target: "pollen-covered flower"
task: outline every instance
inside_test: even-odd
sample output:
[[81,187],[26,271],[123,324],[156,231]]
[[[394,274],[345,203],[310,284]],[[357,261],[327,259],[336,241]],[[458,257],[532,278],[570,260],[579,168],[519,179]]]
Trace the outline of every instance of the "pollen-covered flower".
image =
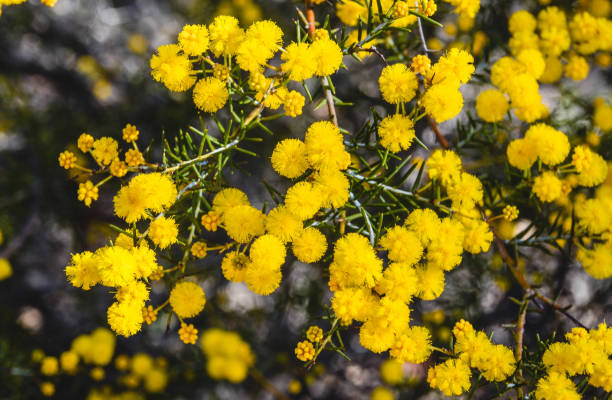
[[390,228],[380,240],[380,244],[384,249],[389,251],[388,256],[390,260],[402,263],[411,266],[418,262],[423,252],[423,248],[419,239],[415,233],[401,226],[395,226]]
[[410,70],[403,64],[394,64],[384,68],[379,78],[379,85],[382,96],[385,101],[392,104],[398,104],[408,102],[414,98],[418,86],[418,82],[415,73]]
[[275,171],[281,175],[288,178],[296,178],[302,175],[309,167],[306,152],[306,146],[300,139],[286,139],[281,141],[275,146],[271,159],[272,165]]
[[265,230],[264,225],[265,216],[261,211],[249,205],[240,205],[225,211],[223,215],[223,226],[229,236],[236,241],[240,243],[247,243],[255,237],[263,234]]
[[486,122],[499,122],[503,120],[507,113],[509,108],[509,104],[505,95],[500,91],[493,89],[488,89],[479,94],[476,101],[476,110],[479,117]]
[[303,224],[302,219],[297,216],[293,213],[284,205],[279,205],[270,211],[265,220],[265,227],[267,232],[279,238],[284,242],[290,242],[302,234],[303,230]]
[[222,81],[214,77],[208,77],[199,80],[195,86],[193,92],[193,99],[194,103],[200,110],[212,113],[217,111],[223,107],[227,101],[229,94],[225,83]]
[[509,164],[521,170],[528,170],[537,159],[538,155],[537,148],[529,141],[525,139],[517,139],[510,142],[506,150],[506,154]]
[[177,192],[173,182],[168,176],[157,173],[149,173],[147,174],[140,174],[131,179],[128,185],[121,188],[113,200],[115,209],[115,214],[129,223],[135,222],[145,217],[147,209],[159,213],[163,211],[174,203],[177,196]]
[[436,122],[441,123],[453,118],[458,115],[463,107],[463,97],[456,84],[452,82],[449,83],[443,82],[429,87],[422,100],[425,110]]
[[202,288],[194,282],[187,281],[183,281],[176,284],[170,293],[169,302],[174,312],[181,318],[189,318],[194,317],[202,311],[206,302],[205,294]]
[[142,324],[144,320],[142,312],[142,307],[140,304],[133,302],[115,302],[107,309],[107,316],[108,322],[112,330],[119,335],[127,337],[131,336],[140,331]]
[[209,43],[209,36],[207,28],[203,25],[185,25],[178,36],[178,43],[185,54],[192,56],[197,56],[207,51]]
[[413,121],[408,117],[401,114],[396,114],[394,115],[385,117],[380,123],[378,132],[381,139],[380,140],[381,145],[394,153],[404,150],[409,148],[415,136],[414,125]]
[[446,396],[460,395],[467,391],[471,385],[470,381],[471,373],[469,366],[460,359],[450,359],[429,369],[427,380],[431,387],[441,390]]
[[67,278],[73,286],[82,288],[84,290],[88,290],[93,286],[100,282],[100,278],[97,265],[97,260],[94,256],[94,254],[88,251],[84,251],[73,255],[70,263],[65,270]]
[[301,219],[305,220],[313,217],[321,207],[323,196],[319,187],[306,181],[301,181],[288,189],[285,198],[285,203],[288,210]]
[[579,81],[584,79],[588,76],[589,70],[589,64],[585,58],[577,55],[573,55],[568,58],[568,61],[564,68],[565,76],[575,81]]
[[336,42],[328,38],[321,38],[311,43],[309,51],[313,54],[315,62],[316,68],[314,73],[318,76],[322,77],[331,75],[337,71],[342,64],[343,55],[342,51]]
[[303,42],[299,43],[294,42],[287,46],[286,51],[282,54],[281,58],[284,62],[281,66],[283,72],[287,73],[291,80],[300,81],[306,80],[313,76],[317,68],[317,61],[314,57],[314,54],[311,50],[309,44]]
[[222,261],[222,265],[221,266],[224,277],[228,280],[235,282],[240,282],[244,281],[245,276],[247,267],[251,260],[245,255],[237,251],[233,251],[226,254]]
[[307,157],[311,167],[317,170],[324,170],[328,169],[343,170],[347,168],[350,161],[350,156],[345,150],[342,133],[341,135],[339,128],[329,121],[320,121],[312,124],[307,130],[304,142],[306,146]]
[[450,150],[436,150],[431,153],[429,159],[425,162],[428,169],[428,174],[431,179],[439,179],[443,185],[448,185],[460,176],[461,168],[461,160],[457,154]]
[[403,363],[408,362],[420,364],[427,360],[432,352],[431,341],[431,336],[429,330],[423,326],[415,326],[407,329],[401,334],[397,338],[395,342],[391,347],[390,356]]
[[78,192],[77,194],[78,200],[83,201],[88,208],[92,202],[98,199],[98,187],[94,185],[91,181],[87,181],[84,183],[79,184]]
[[327,242],[325,236],[317,229],[313,227],[308,227],[293,239],[292,248],[293,253],[298,260],[305,263],[313,263],[319,261],[325,253],[327,249]]
[[235,54],[239,45],[243,41],[244,31],[240,28],[238,19],[232,16],[220,15],[215,18],[208,28],[209,29],[210,49],[216,57],[222,56],[231,56]]
[[555,200],[561,196],[562,192],[562,182],[554,173],[550,171],[546,171],[541,174],[534,179],[534,183],[532,189],[533,193],[543,202],[551,202]]
[[153,55],[150,61],[151,72],[154,79],[164,84],[170,90],[176,92],[182,92],[187,90],[192,87],[196,80],[192,67],[191,62],[186,54],[181,53],[181,49],[178,45],[172,44],[158,46],[157,53]]

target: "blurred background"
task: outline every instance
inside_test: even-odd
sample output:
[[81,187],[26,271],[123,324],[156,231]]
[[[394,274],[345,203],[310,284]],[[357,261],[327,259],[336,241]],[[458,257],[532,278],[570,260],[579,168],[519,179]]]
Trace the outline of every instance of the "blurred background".
[[[84,131],[96,137],[119,137],[126,122],[137,126],[141,134],[140,142],[159,148],[162,131],[170,138],[199,120],[188,93],[171,93],[151,78],[148,62],[158,45],[176,42],[176,35],[186,23],[209,23],[216,14],[235,14],[244,26],[264,17],[278,21],[291,40],[298,3],[280,0],[114,0],[59,0],[52,9],[35,0],[20,5],[3,7],[0,19],[0,228],[4,242],[0,244],[0,256],[11,262],[14,275],[0,282],[0,399],[41,398],[39,367],[32,360],[32,351],[57,356],[70,347],[75,337],[106,325],[106,309],[112,300],[106,289],[100,287],[84,292],[69,285],[63,271],[73,253],[102,246],[113,234],[107,226],[112,221],[112,187],[105,187],[90,209],[76,200],[76,184],[56,162],[60,151],[76,148],[76,138]],[[243,285],[228,283],[219,274],[220,259],[211,257],[202,262],[216,271],[201,282],[209,298],[204,314],[194,322],[200,332],[211,326],[237,331],[252,348],[257,372],[240,384],[212,380],[205,371],[205,356],[198,346],[182,345],[174,331],[166,335],[166,318],[162,318],[134,337],[116,339],[115,354],[148,353],[166,372],[170,382],[161,394],[148,393],[142,386],[131,387],[110,366],[101,380],[87,371],[55,381],[56,398],[148,398],[207,399],[268,398],[366,399],[383,381],[404,398],[439,398],[423,384],[427,366],[393,365],[361,347],[354,329],[343,334],[351,362],[335,354],[323,355],[321,364],[306,372],[293,355],[293,348],[311,323],[329,328],[325,320],[312,320],[312,316],[325,316],[329,298],[323,266],[316,268],[296,262],[286,269],[282,286],[272,297],[253,296]],[[477,327],[494,333],[496,343],[511,343],[513,337],[503,324],[517,319],[518,308],[509,297],[522,297],[522,292],[503,269],[500,257],[491,253],[477,257],[464,255],[464,265],[449,275],[445,292],[436,302],[419,302],[412,317],[431,328],[437,343],[448,344],[452,324],[464,316]],[[576,305],[574,311],[588,327],[611,315],[610,283],[593,280],[567,258],[545,256],[540,251],[527,267],[539,280],[554,279],[562,300]],[[275,140],[268,137],[255,150],[262,155],[259,160],[245,159],[252,175],[228,174],[229,183],[244,190],[257,207],[270,199],[260,180],[287,186],[271,170],[268,159],[276,139],[301,135],[312,121],[325,118],[325,107],[317,111],[310,106],[303,117],[293,120],[282,118],[274,124]],[[384,114],[376,80],[383,66],[378,58],[369,56],[362,65],[344,58],[352,73],[340,72],[334,80],[341,97],[363,99],[353,107],[339,109],[341,125],[351,132],[368,118],[370,106]],[[477,32],[485,32],[491,43],[506,43],[508,35],[505,22],[515,7],[511,1],[484,2],[475,25],[463,30],[450,16],[444,30],[426,31],[443,48],[457,42],[473,46]],[[529,315],[526,344],[535,344],[535,328],[542,333],[572,326],[551,311]],[[610,78],[601,74],[587,86],[593,95],[609,95],[609,86],[597,84]],[[423,126],[418,133],[426,144],[434,144],[434,134]],[[152,298],[163,301],[166,289],[153,287]],[[479,59],[488,59],[492,50],[482,44]],[[442,18],[449,9],[441,3],[439,8]],[[447,123],[446,130],[452,130],[455,123]],[[414,48],[420,46],[415,34]]]

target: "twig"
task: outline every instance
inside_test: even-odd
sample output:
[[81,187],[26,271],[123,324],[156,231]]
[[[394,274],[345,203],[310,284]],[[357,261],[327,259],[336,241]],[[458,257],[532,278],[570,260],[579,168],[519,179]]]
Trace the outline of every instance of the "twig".
[[[522,359],[523,353],[523,343],[527,309],[530,300],[530,296],[526,293],[521,304],[518,318],[517,323],[515,335],[516,346],[515,351],[515,358],[518,365]],[[519,385],[517,388],[517,400],[523,398],[523,388]],[[519,366],[518,371],[518,376],[521,381],[523,377],[522,372]]]
[[445,149],[449,149],[450,147],[449,143],[448,142],[444,137],[435,121],[432,117],[428,115],[427,118],[429,125],[434,132],[439,143],[440,143],[441,147]]
[[350,198],[351,202],[355,205],[355,207],[359,209],[363,217],[365,222],[368,229],[369,239],[372,246],[374,246],[375,240],[375,236],[371,222],[367,214],[367,212],[359,201],[357,200],[352,192],[350,192]]

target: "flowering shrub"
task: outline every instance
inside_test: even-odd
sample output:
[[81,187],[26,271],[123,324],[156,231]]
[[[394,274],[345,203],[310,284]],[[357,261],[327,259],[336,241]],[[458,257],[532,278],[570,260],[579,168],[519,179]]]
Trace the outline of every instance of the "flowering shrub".
[[[201,345],[209,377],[239,384],[250,374],[263,383],[248,339],[221,326],[204,330],[193,319],[208,312],[220,292],[202,282],[211,276],[244,285],[254,294],[282,302],[278,292],[295,260],[320,272],[318,312],[289,350],[309,370],[328,352],[350,360],[353,355],[345,340],[355,334],[362,349],[392,358],[381,366],[381,376],[388,386],[404,387],[402,365],[425,364],[426,383],[448,397],[479,391],[498,396],[514,391],[518,398],[577,399],[584,393],[612,392],[612,331],[601,316],[596,327],[586,328],[568,306],[556,300],[557,282],[540,278],[548,271],[525,268],[524,263],[541,257],[573,259],[582,265],[584,273],[602,281],[612,276],[612,185],[602,144],[612,130],[611,99],[589,98],[574,81],[582,81],[596,73],[609,72],[612,31],[609,1],[582,1],[572,6],[540,4],[522,8],[508,16],[508,42],[497,42],[478,29],[480,1],[388,0],[307,1],[295,11],[295,30],[282,29],[286,22],[261,19],[245,27],[232,15],[218,15],[207,25],[185,24],[174,43],[161,45],[150,58],[151,77],[173,93],[190,93],[190,106],[201,122],[178,133],[173,144],[164,136],[150,144],[141,143],[139,129],[129,122],[117,138],[97,137],[94,131],[75,137],[77,150],[61,151],[57,163],[79,179],[76,196],[88,208],[107,194],[117,222],[106,246],[74,253],[64,271],[70,284],[86,291],[98,285],[108,289],[107,324],[115,335],[127,337],[139,334],[163,315],[184,345]],[[502,343],[466,319],[469,313],[428,315],[425,310],[444,295],[450,275],[475,263],[491,267],[499,260],[524,293],[508,295],[519,305],[511,329],[514,341]],[[101,328],[86,336],[79,336],[60,357],[36,355],[43,377],[72,373],[89,364],[92,380],[103,381],[114,354],[115,336]],[[164,361],[142,354],[114,357],[114,375],[128,388],[162,393],[171,378]],[[547,332],[527,346],[524,337],[529,312],[555,312],[575,326],[560,343]],[[274,171],[275,185],[261,180],[270,202],[259,204],[245,194],[254,185],[243,165],[248,157]],[[357,83],[349,77],[365,69],[379,91],[343,99],[343,87]],[[303,127],[298,137],[285,138],[274,123],[283,117]],[[444,338],[433,330],[445,317],[457,322]],[[350,108],[365,103],[358,124],[343,118]],[[383,385],[372,392],[372,399],[394,398],[394,391]],[[441,32],[453,38],[459,29],[466,40],[446,44],[434,37]],[[273,150],[253,152],[251,145],[274,138]],[[151,286],[162,286],[165,300],[152,301]],[[40,386],[43,395],[53,396],[54,384],[47,380]],[[95,389],[91,399],[112,395]],[[301,390],[298,382],[288,386],[293,395]]]

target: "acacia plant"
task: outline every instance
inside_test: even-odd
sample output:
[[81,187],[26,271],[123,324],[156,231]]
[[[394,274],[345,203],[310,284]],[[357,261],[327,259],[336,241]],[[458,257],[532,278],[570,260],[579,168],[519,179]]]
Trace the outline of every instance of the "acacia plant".
[[[115,298],[107,311],[108,326],[118,335],[132,337],[163,316],[186,345],[197,344],[200,328],[191,322],[219,293],[217,289],[204,291],[201,282],[210,278],[244,284],[254,294],[282,302],[278,293],[296,260],[320,272],[315,283],[320,289],[312,318],[317,320],[289,350],[309,369],[328,351],[352,359],[346,339],[357,334],[360,346],[375,354],[386,354],[401,363],[426,364],[428,386],[450,396],[476,392],[499,396],[509,392],[526,399],[579,399],[582,393],[612,392],[612,332],[600,314],[596,326],[585,327],[560,293],[563,288],[549,268],[535,269],[533,260],[579,262],[584,273],[602,281],[612,276],[612,186],[604,150],[612,124],[610,101],[579,90],[584,79],[601,79],[611,65],[612,35],[609,1],[520,2],[506,21],[495,5],[473,0],[348,0],[336,1],[308,0],[283,22],[264,19],[244,27],[231,15],[216,16],[208,25],[185,25],[174,43],[160,46],[150,59],[151,77],[172,92],[190,92],[199,123],[187,126],[170,141],[163,134],[150,145],[139,143],[139,129],[127,123],[120,140],[83,133],[76,144],[89,161],[67,150],[59,155],[59,166],[79,172],[78,197],[89,208],[114,180],[121,183],[111,202],[117,219],[107,246],[74,254],[65,272],[70,283],[85,290],[100,284]],[[515,281],[523,293],[508,295],[517,305],[512,325],[505,314],[499,318],[513,334],[513,343],[500,344],[465,315],[447,315],[457,321],[444,342],[433,335],[423,314],[452,284],[446,277],[475,265]],[[213,378],[241,382],[256,361],[247,345],[238,363],[210,363],[206,369]],[[557,313],[572,329],[560,339],[529,324],[528,313]],[[505,35],[490,37],[481,28],[490,17],[503,24]],[[160,281],[168,290],[163,302],[149,300],[151,283]],[[224,338],[206,332],[201,345],[208,356]],[[253,165],[274,169],[276,180],[253,179]],[[279,131],[279,120],[303,128],[295,138]],[[266,201],[252,201],[244,194],[265,187]],[[371,396],[377,399],[393,398],[390,390],[381,386]],[[376,86],[377,92],[354,90],[361,83]],[[273,140],[273,152],[256,144]],[[525,332],[541,332],[537,338],[525,338]]]

